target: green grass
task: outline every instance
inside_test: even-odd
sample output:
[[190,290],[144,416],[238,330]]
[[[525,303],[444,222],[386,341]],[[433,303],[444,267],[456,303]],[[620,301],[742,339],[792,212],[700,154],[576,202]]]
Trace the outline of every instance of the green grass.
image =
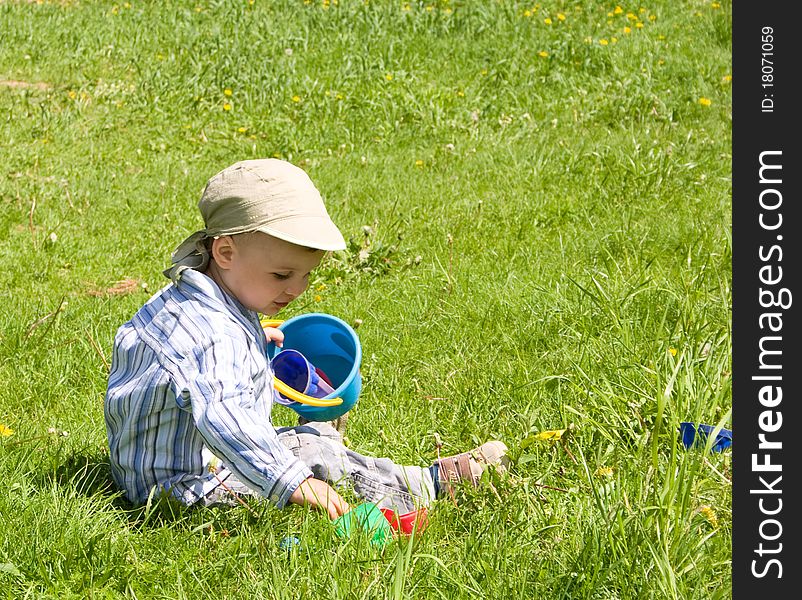
[[[731,424],[731,5],[697,1],[607,4],[571,2],[464,1],[400,2],[255,1],[174,3],[0,2],[0,397],[0,423],[14,432],[0,438],[0,595],[10,598],[688,598],[725,598],[731,595],[731,455],[684,450],[676,438],[680,421]],[[376,550],[357,538],[342,543],[321,514],[294,507],[280,512],[259,501],[246,508],[189,510],[161,502],[142,509],[128,506],[110,486],[102,405],[113,333],[165,280],[161,274],[176,243],[201,225],[195,204],[207,178],[237,160],[271,156],[288,159],[308,170],[352,248],[325,260],[308,291],[283,317],[315,310],[361,322],[364,390],[348,422],[351,445],[366,453],[424,465],[435,459],[435,433],[450,454],[497,436],[511,446],[516,463],[509,475],[436,505],[424,535]],[[568,428],[566,446],[533,439],[533,433]],[[277,546],[285,535],[300,536],[305,551],[287,556]],[[127,277],[140,286],[129,294],[102,293]],[[293,414],[279,406],[276,422],[292,424]]]

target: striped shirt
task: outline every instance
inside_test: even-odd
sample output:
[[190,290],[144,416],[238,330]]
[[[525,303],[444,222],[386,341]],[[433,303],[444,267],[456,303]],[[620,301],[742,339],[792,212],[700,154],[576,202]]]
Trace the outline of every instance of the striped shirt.
[[186,504],[193,504],[219,485],[231,474],[281,508],[299,484],[313,473],[279,442],[271,417],[274,384],[265,351],[267,342],[257,314],[244,308],[204,274],[190,269],[184,271],[179,282],[162,288],[117,332],[104,407],[113,479],[133,503],[144,503],[152,492],[165,490]]

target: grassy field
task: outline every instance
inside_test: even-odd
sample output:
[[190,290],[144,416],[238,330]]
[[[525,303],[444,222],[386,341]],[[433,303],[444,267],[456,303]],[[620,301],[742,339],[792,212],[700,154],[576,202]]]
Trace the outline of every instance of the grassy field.
[[[731,595],[731,454],[683,449],[676,432],[682,420],[731,426],[731,2],[654,0],[638,3],[487,0],[376,1],[326,0],[151,2],[0,1],[0,466],[0,598],[545,598],[549,599],[726,598]],[[237,160],[272,156],[287,159],[309,171],[351,247],[326,259],[306,294],[281,317],[319,310],[361,325],[363,393],[347,424],[352,448],[414,464],[431,464],[438,435],[445,453],[459,452],[492,437],[505,440],[516,459],[510,474],[436,504],[424,535],[374,548],[358,537],[341,542],[323,515],[296,507],[279,511],[260,501],[238,508],[187,510],[164,503],[131,508],[112,487],[107,462],[103,401],[113,334],[166,280],[161,274],[176,243],[202,226],[195,204],[208,177]],[[285,553],[278,544],[287,534],[301,538],[302,550]],[[278,406],[275,421],[291,425],[295,415]],[[565,430],[560,439],[544,440],[552,430]]]

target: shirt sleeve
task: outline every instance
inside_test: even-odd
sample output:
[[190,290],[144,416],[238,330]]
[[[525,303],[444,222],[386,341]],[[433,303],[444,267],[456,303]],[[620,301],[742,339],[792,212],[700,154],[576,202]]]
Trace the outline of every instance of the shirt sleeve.
[[244,483],[259,492],[279,508],[284,507],[292,494],[301,482],[312,475],[311,470],[294,456],[292,452],[281,444],[269,418],[273,392],[272,379],[267,372],[264,392],[257,397],[250,371],[253,364],[246,349],[232,337],[216,336],[209,344],[195,350],[192,357],[187,357],[180,371],[182,381],[176,381],[176,398],[180,405],[191,410],[195,424],[208,447]]

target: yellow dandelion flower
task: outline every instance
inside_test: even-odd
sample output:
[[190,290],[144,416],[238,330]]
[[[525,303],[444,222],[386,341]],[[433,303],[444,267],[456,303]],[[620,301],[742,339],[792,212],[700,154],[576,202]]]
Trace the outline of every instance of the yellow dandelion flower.
[[73,100],[77,98],[77,94],[74,90],[70,90],[68,93],[68,97]]
[[566,17],[563,13],[558,13],[556,16],[559,21],[565,21]]
[[415,166],[417,167],[421,167],[424,165],[424,161],[420,159],[417,159],[415,162]]
[[613,473],[613,467],[608,467],[602,466],[595,471],[595,475],[601,477],[612,477]]
[[677,354],[677,349],[672,347],[673,348],[669,348],[669,352],[672,356],[676,356]]
[[198,6],[195,7],[195,12],[198,13],[202,12],[202,7]]
[[660,33],[657,37],[658,40],[662,41],[666,39],[665,35],[661,34]]
[[392,81],[393,79],[393,74],[391,73],[386,73],[385,75],[385,79],[388,81]]
[[3,424],[0,424],[0,437],[8,437],[14,434],[14,430]]
[[704,97],[700,97],[698,101],[700,105],[707,107],[711,106],[712,102],[710,99]]
[[428,12],[430,12],[434,10],[434,7],[430,5],[428,6],[426,6],[425,9]]
[[549,430],[540,432],[533,437],[538,440],[551,441],[556,441],[561,439],[563,435],[567,430],[565,429],[561,429],[557,430]]
[[119,8],[116,6],[114,6],[111,10],[112,14],[117,15],[119,12]]
[[636,28],[643,28],[643,23],[639,21],[635,24]]
[[611,43],[617,43],[617,41],[618,41],[616,37],[611,37]]
[[613,17],[614,15],[614,13],[612,12],[608,12],[607,15],[607,17]]
[[717,516],[714,510],[710,506],[704,505],[699,508],[698,511],[714,528],[718,528],[718,521]]
[[230,97],[233,95],[233,91],[229,88],[225,88],[223,93],[224,93],[225,96]]
[[623,9],[619,6],[616,6],[613,12],[616,14],[619,14],[623,13]]
[[314,297],[314,301],[317,302],[321,302],[323,298],[322,297],[321,295],[315,295]]
[[544,23],[547,25],[551,25],[552,24],[552,20],[548,17],[544,19]]
[[641,13],[641,14],[645,12],[646,12],[646,8],[642,7],[639,8],[639,13]]
[[298,95],[293,95],[291,99],[293,103],[298,103],[301,101],[301,97]]
[[247,132],[247,127],[242,126],[238,128],[238,132],[240,133],[244,133]]
[[600,45],[606,46],[609,43],[607,39],[600,39],[599,41]]
[[634,13],[630,12],[629,11],[626,15],[626,18],[633,21],[638,19],[638,18]]
[[523,15],[524,17],[528,18],[532,16],[532,14],[530,10],[524,10]]
[[464,97],[465,95],[464,91],[463,90],[459,90],[455,93],[460,97]]
[[728,75],[730,74],[726,75],[722,78],[722,83],[730,83],[732,80],[732,75]]
[[631,32],[631,28],[629,26],[625,26],[623,29],[623,31],[625,34],[629,34]]
[[343,94],[339,93],[337,93],[335,97],[338,100],[342,100],[344,98]]
[[538,56],[539,56],[544,58],[549,56],[549,53],[546,51],[540,51],[539,53],[538,51]]
[[405,4],[402,6],[402,10],[405,11],[410,11],[411,9],[410,5],[409,4]]
[[229,103],[227,102],[223,104],[223,110],[226,111],[231,111],[232,109],[232,105]]
[[321,283],[316,287],[316,291],[322,291],[326,289],[327,287],[325,283]]
[[716,9],[720,8],[721,6],[719,2],[712,2],[711,4],[711,8]]
[[485,68],[480,71],[480,74],[484,76],[488,74],[488,70]]
[[653,14],[648,16],[648,20],[653,22],[654,21],[655,21],[657,17]]

